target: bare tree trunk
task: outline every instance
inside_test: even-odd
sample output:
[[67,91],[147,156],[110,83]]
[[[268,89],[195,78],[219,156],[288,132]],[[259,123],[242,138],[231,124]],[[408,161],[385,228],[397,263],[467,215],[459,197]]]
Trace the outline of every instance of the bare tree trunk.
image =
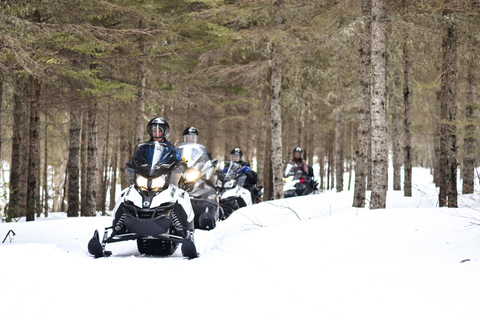
[[129,150],[129,146],[130,144],[128,140],[128,130],[122,130],[120,133],[120,163],[119,167],[120,175],[121,188],[122,190],[126,188],[130,185],[127,175],[124,169],[125,164],[129,161],[130,155]]
[[[406,35],[403,45],[404,75],[403,93],[404,115],[404,185],[404,197],[412,197],[412,171],[411,140],[411,113],[410,115],[412,90],[410,87],[410,55],[408,45],[408,35]],[[404,4],[407,2],[404,0]]]
[[24,121],[26,110],[25,111],[26,92],[25,88],[26,84],[24,79],[17,75],[14,94],[13,122],[12,139],[12,155],[10,175],[10,195],[7,213],[7,221],[11,221],[12,219],[25,215],[26,207],[26,199],[22,197],[20,190],[23,188],[22,181],[22,175],[26,172],[25,167],[25,155],[22,154],[22,145],[25,143],[24,138]]
[[[273,43],[273,63],[271,79],[271,116],[272,138],[272,157],[273,179],[273,199],[280,199],[284,197],[283,190],[282,158],[282,154],[281,103],[280,99],[282,76],[282,46],[279,40]],[[278,26],[282,23],[282,11],[283,0],[277,0],[275,3],[276,10],[275,15],[275,25]]]
[[67,211],[67,217],[78,217],[80,204],[79,201],[79,196],[80,178],[79,174],[80,170],[81,140],[81,118],[82,112],[78,105],[71,104],[70,108],[69,151],[67,170],[68,192],[67,204],[68,202]]
[[100,206],[101,206],[102,215],[106,215],[106,203],[108,187],[109,171],[109,167],[108,163],[109,159],[109,147],[110,117],[110,104],[107,108],[107,125],[105,148],[104,155],[103,168],[103,172],[104,174],[101,183],[102,187],[101,202]]
[[394,81],[394,87],[390,94],[390,109],[392,120],[392,149],[393,171],[393,190],[401,190],[401,167],[403,163],[402,150],[402,128],[401,103],[397,97],[397,89],[401,87],[400,80],[398,74],[393,75]]
[[110,201],[109,210],[113,210],[115,205],[116,199],[116,187],[117,181],[118,159],[119,141],[120,140],[116,139],[115,147],[112,153],[111,159],[112,169],[112,176],[110,188]]
[[258,145],[258,157],[257,155],[258,163],[257,167],[258,181],[258,185],[265,185],[265,181],[266,171],[265,173],[267,157],[266,156],[266,147],[267,143],[266,139],[268,138],[267,130],[267,126],[269,115],[269,92],[268,88],[262,89],[263,102],[263,112],[261,120],[261,128],[265,128],[263,131],[262,129]]
[[97,166],[97,105],[95,102],[88,110],[88,123],[89,131],[88,136],[87,159],[87,186],[86,184],[87,191],[86,195],[87,197],[86,204],[87,208],[85,212],[87,216],[96,216],[96,203],[97,191],[98,189],[96,176]]
[[466,111],[465,115],[467,124],[465,128],[464,141],[464,160],[463,183],[462,194],[472,194],[474,191],[474,178],[475,156],[475,146],[477,142],[475,135],[475,124],[477,123],[477,119],[475,106],[476,102],[476,86],[477,84],[475,72],[477,70],[474,55],[471,55],[470,58],[467,78],[468,82]]
[[[145,93],[146,79],[145,60],[144,62],[145,48],[143,36],[139,38],[139,48],[142,58],[137,63],[138,67],[137,80],[137,104],[135,138],[135,144],[143,143],[144,137],[144,132],[145,124],[144,126],[145,108]],[[139,23],[139,29],[145,29],[146,26],[144,21],[140,20]]]
[[371,98],[370,94],[371,68],[371,34],[370,30],[371,22],[368,17],[371,15],[371,0],[362,0],[362,14],[365,20],[365,29],[361,40],[359,60],[360,60],[359,75],[359,92],[358,123],[357,144],[355,172],[355,179],[353,207],[365,207],[366,187],[368,173],[368,153],[370,142],[370,118]]
[[386,90],[385,78],[386,66],[385,68],[386,56],[385,4],[385,0],[372,0],[372,14],[373,18],[372,25],[372,106],[371,114],[372,118],[372,179],[372,192],[371,196],[370,209],[386,208],[386,200],[388,176],[387,168],[388,164],[387,151],[388,153],[387,140],[387,115],[385,94]]
[[40,161],[39,147],[38,145],[39,137],[38,126],[39,122],[38,103],[40,91],[40,85],[38,80],[32,76],[30,76],[30,114],[29,137],[29,150],[27,194],[27,210],[26,221],[34,221],[37,207],[37,203],[39,200],[39,195],[37,192],[37,185],[39,182],[38,169]]
[[335,122],[335,142],[334,146],[335,154],[335,161],[336,183],[336,192],[342,192],[343,190],[344,159],[343,148],[343,131],[341,117],[341,76],[339,62],[337,62],[337,76],[336,93],[337,97],[336,99]]
[[[456,27],[453,21],[446,21],[446,28],[442,43],[443,53],[442,73],[441,82],[441,142],[441,158],[440,165],[441,175],[439,199],[439,206],[457,207],[457,187],[456,178],[457,180],[456,142],[455,127],[454,122],[456,119],[456,88],[457,68],[456,64],[457,56],[456,50],[457,42],[457,32]],[[448,17],[449,11],[445,9],[443,14]],[[445,4],[447,8],[450,0],[445,0]]]
[[[80,158],[81,164],[81,216],[87,216],[87,183],[88,161],[87,151],[88,141],[88,113],[86,104],[84,104],[82,110],[82,121],[81,128],[82,126],[81,135],[81,144],[80,148],[81,154]],[[125,130],[121,130],[122,133]]]
[[49,208],[48,201],[49,197],[48,192],[48,117],[46,112],[45,111],[44,118],[44,122],[45,120],[44,127],[44,159],[43,178],[44,208],[44,217],[48,217]]
[[0,70],[0,162],[1,164],[2,155],[2,151],[1,153],[2,147],[2,141],[4,137],[3,136],[4,131],[2,127],[2,118],[3,100],[3,74]]

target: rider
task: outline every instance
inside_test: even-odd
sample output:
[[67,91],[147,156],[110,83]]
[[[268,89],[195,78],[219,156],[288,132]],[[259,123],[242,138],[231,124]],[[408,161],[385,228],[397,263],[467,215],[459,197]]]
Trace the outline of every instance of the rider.
[[182,163],[185,163],[182,157],[175,148],[170,141],[167,140],[170,130],[168,122],[165,119],[158,117],[151,119],[147,125],[147,133],[150,139],[150,140],[140,144],[136,147],[134,156],[132,161],[142,162],[146,161],[147,163],[152,164],[155,147],[154,147],[156,142],[160,143],[174,151],[175,157],[175,161]]
[[294,167],[295,172],[299,170],[302,171],[302,174],[300,178],[302,184],[305,179],[305,176],[308,172],[308,166],[306,162],[302,157],[303,155],[303,150],[299,147],[297,147],[293,149],[292,157],[289,163],[293,165]]
[[[194,127],[187,127],[183,132],[183,136],[184,142],[178,145],[177,148],[181,146],[182,145],[189,143],[194,143],[199,144],[199,134],[198,130]],[[212,160],[212,158],[211,154],[207,151],[208,160]],[[203,148],[204,146],[200,144]]]
[[[234,148],[230,153],[230,160],[242,166],[242,168],[236,173],[240,174],[245,173],[246,177],[245,183],[243,187],[247,189],[251,192],[253,198],[255,199],[257,197],[258,191],[256,187],[257,181],[257,173],[250,168],[248,163],[243,161],[242,160],[243,153],[240,148]],[[221,172],[228,172],[228,167],[225,167]]]

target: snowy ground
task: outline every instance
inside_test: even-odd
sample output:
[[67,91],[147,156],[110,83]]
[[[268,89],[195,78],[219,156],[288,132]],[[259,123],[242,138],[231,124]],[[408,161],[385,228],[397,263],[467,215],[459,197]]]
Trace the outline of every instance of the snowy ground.
[[438,195],[427,169],[414,168],[414,194],[412,198],[403,198],[403,192],[388,191],[387,210],[352,209],[353,192],[324,192],[318,195],[263,203],[237,211],[211,231],[195,231],[196,242],[200,257],[191,261],[182,258],[179,250],[170,258],[143,257],[139,254],[133,241],[107,245],[114,255],[109,258],[93,259],[87,252],[87,244],[95,229],[102,230],[111,223],[110,217],[80,218],[66,218],[62,212],[34,222],[0,223],[0,241],[11,229],[17,234],[0,245],[0,319],[193,319],[403,319],[480,319],[480,228],[475,226],[480,220],[480,196],[461,196],[459,209],[437,208]]

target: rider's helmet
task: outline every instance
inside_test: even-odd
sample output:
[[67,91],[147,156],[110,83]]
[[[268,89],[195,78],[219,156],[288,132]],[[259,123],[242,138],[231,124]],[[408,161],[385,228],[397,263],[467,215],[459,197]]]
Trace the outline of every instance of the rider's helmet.
[[298,152],[300,153],[300,158],[304,157],[303,156],[303,150],[299,147],[297,147],[293,149],[293,153],[292,154],[294,159],[295,157],[295,153]]
[[147,133],[150,139],[154,138],[153,137],[153,133],[152,133],[154,128],[159,128],[163,133],[163,138],[166,139],[168,138],[169,132],[170,131],[168,122],[165,119],[158,117],[151,119],[147,125]]
[[240,148],[234,148],[230,153],[230,160],[233,162],[237,162],[242,160],[242,156],[243,154]]
[[183,136],[184,142],[191,142],[198,143],[199,138],[199,134],[197,129],[194,127],[187,127],[183,132]]

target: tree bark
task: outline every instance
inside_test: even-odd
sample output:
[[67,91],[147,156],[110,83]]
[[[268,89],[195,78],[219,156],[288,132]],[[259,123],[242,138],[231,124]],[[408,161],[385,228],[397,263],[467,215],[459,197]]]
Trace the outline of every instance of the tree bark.
[[342,122],[341,111],[341,74],[340,69],[339,62],[337,62],[337,70],[336,99],[335,122],[335,142],[334,146],[335,154],[335,161],[336,183],[336,192],[343,192],[343,186],[344,178],[343,180],[344,169],[343,136]]
[[30,114],[29,137],[28,175],[27,190],[27,210],[26,221],[34,221],[37,208],[37,204],[39,200],[39,195],[37,192],[37,186],[39,182],[38,170],[40,162],[39,145],[39,132],[38,128],[39,124],[39,108],[38,103],[40,91],[40,87],[39,80],[33,76],[30,76]]
[[44,163],[43,174],[43,191],[44,195],[43,197],[44,203],[43,208],[45,218],[46,217],[48,217],[49,208],[48,201],[49,197],[48,192],[48,116],[46,112],[45,111],[44,118],[44,122],[45,120],[44,127],[44,160],[43,165]]
[[[145,54],[145,48],[144,41],[143,37],[139,37],[139,50],[142,57],[137,63],[138,68],[137,73],[137,103],[136,118],[135,145],[143,142],[144,138],[145,124],[144,126],[145,108],[145,97],[146,75],[145,62],[144,58]],[[144,21],[140,20],[139,23],[139,29],[145,29],[146,26]]]
[[26,198],[22,197],[21,189],[27,187],[22,184],[22,175],[24,175],[26,171],[26,154],[22,154],[23,144],[25,144],[24,125],[23,126],[26,112],[25,108],[26,102],[26,84],[24,79],[16,74],[16,79],[14,95],[13,123],[12,138],[12,157],[10,175],[10,195],[7,213],[7,221],[12,221],[12,219],[22,216],[25,216],[26,210]]
[[[272,155],[273,181],[273,199],[280,199],[284,197],[283,191],[282,148],[282,135],[281,102],[280,97],[281,93],[282,71],[282,44],[278,41],[273,42],[273,49],[271,83],[271,117],[272,139],[272,147],[271,145]],[[275,3],[275,25],[278,26],[282,24],[282,8],[283,0],[277,0]]]
[[[87,106],[83,104],[82,113],[82,121],[81,128],[82,126],[81,135],[81,150],[80,148],[81,154],[80,158],[81,164],[81,216],[87,216],[87,183],[88,161],[87,151],[88,141],[88,115]],[[123,132],[123,130],[120,131]]]
[[463,181],[462,194],[470,194],[474,193],[474,183],[475,151],[475,147],[477,143],[475,135],[475,125],[477,122],[476,110],[475,106],[476,102],[476,87],[477,83],[475,74],[476,68],[476,62],[474,56],[471,54],[469,65],[467,79],[468,82],[466,110],[465,115],[467,124],[465,128],[464,139]]
[[[457,36],[457,32],[455,24],[451,19],[450,13],[447,9],[443,12],[446,23],[446,27],[444,36],[442,42],[443,54],[441,84],[441,123],[440,127],[441,141],[441,155],[440,168],[441,172],[439,200],[439,206],[457,207],[457,162],[456,158],[457,154],[455,127],[454,121],[456,120],[456,88],[457,68],[456,64],[457,56],[456,48]],[[449,1],[446,0],[444,5],[448,8]]]
[[386,208],[386,200],[388,176],[387,166],[388,166],[387,130],[386,89],[385,77],[386,67],[386,41],[385,18],[385,0],[372,0],[372,14],[373,18],[372,25],[372,106],[371,114],[372,118],[372,179],[372,191],[371,196],[370,209]]
[[354,196],[353,207],[365,207],[366,189],[368,162],[368,151],[370,143],[370,119],[371,97],[370,93],[371,83],[371,20],[368,18],[371,14],[371,0],[362,0],[362,13],[365,20],[365,24],[364,33],[361,40],[359,55],[360,66],[359,67],[359,85],[358,118],[357,148],[356,153],[355,177]]
[[397,89],[401,87],[400,81],[398,73],[395,73],[393,77],[393,90],[390,90],[390,109],[392,121],[392,149],[393,171],[393,190],[401,190],[401,167],[403,163],[402,150],[402,118],[401,114],[402,104],[398,98]]
[[412,171],[411,138],[411,114],[410,116],[412,90],[410,87],[410,55],[408,45],[408,34],[405,38],[403,45],[404,80],[403,89],[404,118],[404,187],[404,196],[408,197],[412,197]]
[[87,159],[87,189],[86,198],[87,196],[86,205],[87,207],[85,212],[86,216],[96,216],[96,204],[97,190],[98,190],[96,173],[97,169],[97,105],[95,102],[88,110],[88,125],[89,131],[88,136]]
[[78,217],[80,203],[79,202],[79,196],[80,178],[79,174],[80,170],[81,140],[81,118],[82,112],[78,105],[73,104],[70,106],[69,137],[69,153],[67,167],[68,194],[67,201],[68,204],[67,209],[67,217]]

